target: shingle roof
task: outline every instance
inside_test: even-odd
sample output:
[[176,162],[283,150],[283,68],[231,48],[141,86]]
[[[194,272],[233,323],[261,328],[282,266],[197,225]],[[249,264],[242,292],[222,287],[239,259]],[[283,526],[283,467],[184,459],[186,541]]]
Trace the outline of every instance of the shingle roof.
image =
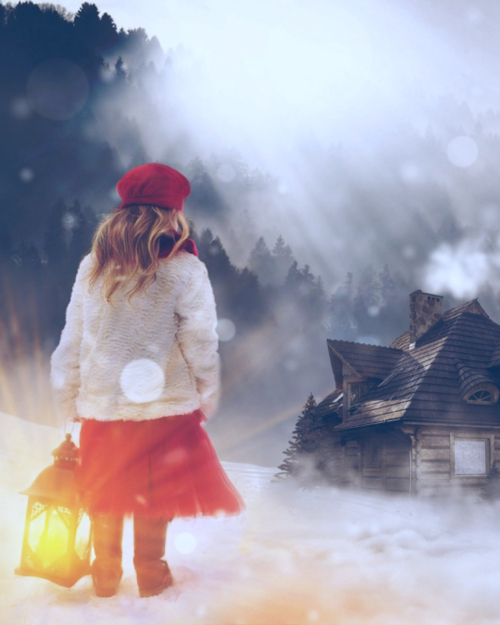
[[444,313],[443,317],[445,320],[458,317],[464,312],[468,312],[474,314],[479,314],[484,316],[489,319],[489,317],[485,310],[482,307],[477,299],[475,299],[449,310]]
[[[444,313],[443,318],[418,339],[414,348],[409,352],[408,333],[403,334],[392,345],[389,353],[398,355],[384,380],[365,395],[360,403],[352,407],[348,418],[335,429],[341,430],[403,419],[412,422],[500,425],[500,404],[478,406],[464,402],[462,398],[466,386],[481,380],[500,385],[495,373],[487,370],[500,342],[500,326],[489,318],[477,301],[473,301]],[[366,368],[356,360],[352,367],[357,366],[365,371],[373,367],[371,360]],[[366,351],[363,345],[357,353],[351,348],[351,353],[361,357]]]
[[407,331],[390,344],[391,349],[392,348],[401,349],[405,351],[409,350],[410,339],[410,335],[409,331]]
[[[389,347],[338,340],[327,340],[331,361],[336,357],[351,368],[355,374],[357,374],[362,378],[376,378],[382,380],[388,375],[401,355],[401,350]],[[334,365],[334,373],[338,387],[339,381],[335,370],[339,367]]]
[[342,404],[343,394],[341,390],[336,390],[323,399],[316,407],[314,410],[314,414],[319,417],[331,414],[337,411]]
[[495,367],[500,366],[500,343],[499,341],[493,350],[491,359],[489,365],[489,367]]
[[479,386],[486,384],[491,384],[495,385],[496,383],[495,379],[489,375],[486,369],[480,369],[473,368],[457,360],[456,365],[457,368],[462,399],[464,399],[470,391]]
[[[480,304],[477,299],[475,299],[447,311],[443,315],[443,320],[446,321],[459,316],[466,311],[474,314],[480,314],[488,318],[489,317]],[[401,349],[409,352],[410,340],[410,332],[407,330],[390,344],[391,348]],[[500,359],[500,345],[499,347],[499,361]]]

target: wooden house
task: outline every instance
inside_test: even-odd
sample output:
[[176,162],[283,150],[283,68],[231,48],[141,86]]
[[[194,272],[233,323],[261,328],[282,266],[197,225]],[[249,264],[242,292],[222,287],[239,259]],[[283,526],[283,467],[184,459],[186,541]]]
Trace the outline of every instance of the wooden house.
[[458,490],[478,490],[485,484],[487,476],[495,461],[500,461],[500,326],[490,319],[477,300],[444,312],[442,296],[416,291],[410,295],[410,329],[387,347],[336,340],[327,341],[336,387],[335,391],[318,404],[315,414],[328,424],[331,443],[327,471],[336,481],[367,489],[405,492],[415,494],[438,494]]

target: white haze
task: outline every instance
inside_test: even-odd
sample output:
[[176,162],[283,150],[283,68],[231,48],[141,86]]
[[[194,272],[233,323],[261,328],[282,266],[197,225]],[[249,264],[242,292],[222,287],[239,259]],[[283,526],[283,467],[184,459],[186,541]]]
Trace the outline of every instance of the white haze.
[[[458,3],[435,19],[435,7],[409,0],[404,3],[386,0],[375,5],[365,0],[350,2],[315,0],[311,2],[278,0],[234,3],[227,0],[171,0],[167,2],[128,0],[118,3],[111,0],[102,0],[97,3],[101,13],[108,11],[122,28],[145,28],[149,36],[157,36],[165,51],[173,50],[177,69],[183,73],[182,84],[175,85],[183,115],[196,145],[205,153],[235,147],[252,163],[291,179],[301,145],[316,141],[326,147],[335,142],[364,145],[367,136],[388,132],[396,119],[416,121],[426,103],[439,95],[452,94],[470,101],[476,108],[498,103],[493,53],[487,55],[485,48],[490,48],[492,8],[484,0],[474,4]],[[81,2],[69,0],[63,6],[77,12]],[[483,45],[473,40],[474,35],[483,36]],[[477,84],[470,83],[477,69]],[[165,85],[167,93],[173,85]]]
[[479,290],[488,284],[496,289],[500,289],[500,253],[490,253],[484,250],[483,241],[466,239],[454,246],[447,244],[441,244],[431,255],[423,277],[424,287],[427,291],[434,293],[451,292],[457,299],[471,299],[477,296]]
[[462,497],[454,502],[409,500],[407,496],[392,498],[333,489],[297,490],[290,485],[269,482],[273,472],[259,467],[226,463],[227,472],[246,500],[248,510],[243,516],[224,519],[175,520],[168,531],[167,554],[177,584],[162,595],[149,599],[139,599],[132,566],[131,528],[128,522],[125,533],[124,577],[118,595],[107,600],[94,597],[90,577],[83,578],[71,589],[64,589],[39,578],[17,577],[12,571],[19,564],[26,498],[19,494],[51,460],[50,452],[61,440],[63,433],[2,414],[0,418],[1,431],[0,482],[2,557],[0,564],[1,625],[68,625],[119,623],[125,625],[245,624],[404,625],[497,625],[500,621],[498,596],[500,547],[498,537],[499,505],[487,505]]
[[[167,84],[153,92],[159,110],[153,121],[141,119],[140,130],[150,159],[164,158],[166,142],[174,146],[187,162],[196,155],[206,159],[235,150],[249,165],[278,178],[279,198],[256,197],[251,210],[259,231],[269,234],[269,246],[280,232],[301,263],[310,262],[315,273],[322,273],[327,287],[336,286],[348,270],[360,271],[365,265],[404,267],[411,274],[413,261],[429,262],[421,280],[432,286],[446,280],[445,248],[419,250],[415,259],[415,241],[409,241],[416,212],[438,230],[442,216],[435,204],[449,203],[449,210],[468,226],[476,225],[477,215],[488,209],[479,193],[470,191],[469,182],[489,167],[488,186],[496,187],[492,147],[469,136],[475,132],[474,119],[448,118],[448,108],[436,119],[435,112],[447,97],[466,104],[472,115],[500,109],[500,92],[497,76],[500,48],[496,31],[500,9],[492,0],[441,2],[426,0],[383,0],[379,2],[328,0],[258,0],[251,2],[216,0],[123,1],[99,0],[100,13],[109,12],[120,28],[145,28],[150,37],[157,36],[173,66]],[[456,297],[476,295],[484,280],[467,265],[453,263],[453,277],[467,286],[449,287]],[[414,155],[418,142],[411,143],[412,133],[422,136],[431,128],[437,143]],[[80,0],[68,0],[63,6],[76,13]],[[335,156],[339,151],[346,170],[337,171]],[[425,278],[425,274],[433,274],[436,263],[442,280]],[[134,116],[135,110],[124,103],[124,110]],[[219,183],[228,177],[221,168]]]

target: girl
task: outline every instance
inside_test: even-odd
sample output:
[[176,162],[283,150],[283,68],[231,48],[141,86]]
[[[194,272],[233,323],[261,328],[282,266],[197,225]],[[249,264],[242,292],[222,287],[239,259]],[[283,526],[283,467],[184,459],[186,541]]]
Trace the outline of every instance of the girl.
[[184,200],[190,193],[189,181],[177,171],[162,164],[145,164],[131,170],[118,182],[117,189],[122,201],[118,209],[103,221],[95,235],[91,252],[82,260],[75,281],[60,342],[51,359],[51,380],[58,409],[63,419],[82,421],[77,481],[92,521],[95,558],[91,568],[95,593],[103,598],[116,594],[122,574],[122,537],[124,514],[134,516],[134,562],[140,596],[155,596],[174,583],[164,556],[167,524],[174,517],[240,513],[245,504],[224,473],[202,424],[216,409],[219,390],[219,365],[215,302],[205,265],[197,259],[197,251],[182,213]]

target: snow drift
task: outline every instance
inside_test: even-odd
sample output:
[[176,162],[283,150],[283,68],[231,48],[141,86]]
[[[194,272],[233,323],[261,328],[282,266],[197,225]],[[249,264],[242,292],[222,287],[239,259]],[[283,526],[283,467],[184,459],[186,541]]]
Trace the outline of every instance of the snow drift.
[[220,519],[175,520],[168,531],[167,555],[177,584],[158,597],[139,599],[132,566],[131,523],[126,524],[124,564],[125,573],[118,595],[104,600],[94,596],[90,577],[82,578],[72,589],[64,589],[39,578],[16,577],[12,571],[19,564],[26,498],[18,494],[51,460],[50,451],[62,441],[61,431],[0,414],[1,437],[0,488],[2,555],[0,562],[1,625],[75,625],[107,623],[164,625],[209,624],[276,624],[423,625],[499,625],[500,609],[498,598],[500,548],[498,524],[500,505],[482,504],[470,499],[444,504],[325,489],[298,491],[291,484],[271,482],[274,470],[248,465],[224,463],[228,474],[246,500],[248,511],[239,517]]

